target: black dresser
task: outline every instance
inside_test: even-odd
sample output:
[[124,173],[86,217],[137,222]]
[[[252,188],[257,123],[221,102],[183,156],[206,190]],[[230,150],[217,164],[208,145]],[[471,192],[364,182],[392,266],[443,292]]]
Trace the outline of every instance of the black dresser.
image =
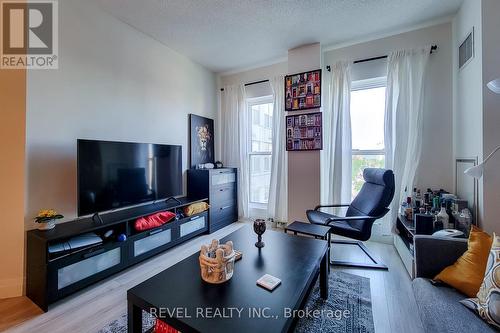
[[202,169],[198,170],[194,169],[188,170],[187,177],[187,186],[188,196],[195,198],[208,198],[210,206],[209,215],[209,225],[208,229],[210,233],[222,228],[238,220],[237,189],[237,168],[222,168],[220,169]]

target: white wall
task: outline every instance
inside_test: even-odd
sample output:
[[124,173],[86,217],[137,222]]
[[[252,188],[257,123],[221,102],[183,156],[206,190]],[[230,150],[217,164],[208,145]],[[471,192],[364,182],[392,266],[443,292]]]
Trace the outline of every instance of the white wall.
[[[482,35],[481,12],[481,0],[465,0],[453,21],[453,90],[454,94],[453,105],[454,135],[453,139],[454,143],[454,158],[478,158],[481,162],[483,154],[483,128],[482,95],[483,91],[482,86]],[[474,58],[465,66],[459,70],[458,55],[458,50],[459,46],[474,28]],[[480,179],[478,183],[479,187],[478,192],[478,219],[480,223],[483,219],[483,179]]]
[[[453,41],[455,51],[467,34],[474,28],[474,47],[475,55],[472,61],[462,69],[458,69],[458,55],[454,54],[454,135],[455,157],[477,157],[480,163],[496,147],[500,144],[500,96],[491,92],[485,85],[491,80],[500,77],[500,22],[499,18],[500,4],[499,0],[465,0],[453,21]],[[500,159],[497,155],[486,164],[483,177],[479,181],[478,195],[479,207],[479,226],[489,233],[495,232],[500,234],[500,224],[498,220],[500,213],[500,173]]]
[[[481,20],[481,8],[480,1],[476,0],[465,0],[462,6],[453,21],[453,67],[454,99],[454,148],[456,157],[475,157],[482,156],[482,51]],[[458,68],[458,48],[461,43],[474,27],[474,34],[475,54],[474,58],[464,67],[460,71]]]
[[286,75],[288,72],[288,65],[286,61],[273,64],[252,69],[244,70],[240,72],[232,73],[220,74],[220,87],[223,87],[225,85],[243,84],[263,80],[269,79],[276,76],[282,75]]
[[40,208],[56,208],[69,218],[76,216],[76,138],[98,139],[169,144],[179,144],[183,146],[183,168],[188,169],[188,113],[196,113],[217,120],[216,76],[208,70],[109,15],[91,2],[72,0],[59,1],[59,15],[60,57],[58,70],[46,71],[30,71],[28,76],[27,119],[27,184],[26,223],[31,227],[31,219]]
[[[424,135],[422,156],[420,166],[417,172],[416,185],[421,188],[441,188],[452,191],[454,187],[453,169],[452,112],[452,69],[451,65],[452,51],[451,38],[451,22],[416,30],[388,37],[324,52],[324,65],[330,65],[339,60],[357,60],[386,55],[391,51],[419,47],[436,43],[440,49],[430,56],[427,79],[425,83],[424,121],[423,130]],[[372,72],[380,72],[380,60],[376,65]]]
[[[500,1],[496,0],[482,0],[482,29],[481,33],[482,43],[482,81],[483,119],[483,152],[485,157],[496,147],[500,145],[500,95],[492,93],[485,85],[492,80],[500,77]],[[486,231],[500,233],[500,223],[499,219],[500,215],[500,156],[497,155],[489,161],[485,168],[483,179],[483,219],[481,225]]]

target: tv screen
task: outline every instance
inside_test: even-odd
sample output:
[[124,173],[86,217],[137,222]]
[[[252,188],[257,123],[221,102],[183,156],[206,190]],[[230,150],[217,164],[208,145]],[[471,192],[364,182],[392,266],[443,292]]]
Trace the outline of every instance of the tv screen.
[[78,140],[78,159],[77,164],[78,172],[78,215],[82,216],[166,198],[182,194],[182,146],[168,145],[116,142],[89,140]]

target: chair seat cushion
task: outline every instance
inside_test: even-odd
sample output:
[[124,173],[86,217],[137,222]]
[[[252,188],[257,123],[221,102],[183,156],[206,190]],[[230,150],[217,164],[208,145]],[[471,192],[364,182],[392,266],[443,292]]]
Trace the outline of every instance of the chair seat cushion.
[[[353,227],[345,221],[334,221],[327,225],[330,227],[330,232],[338,235],[347,237],[355,239],[360,239],[360,230]],[[313,210],[308,210],[306,213],[308,218],[311,223],[326,225],[327,220],[332,217],[338,217],[338,216],[319,211]]]
[[308,218],[311,223],[320,224],[325,224],[325,223],[327,219],[333,217],[337,217],[334,215],[323,212],[314,210],[307,210],[306,214]]

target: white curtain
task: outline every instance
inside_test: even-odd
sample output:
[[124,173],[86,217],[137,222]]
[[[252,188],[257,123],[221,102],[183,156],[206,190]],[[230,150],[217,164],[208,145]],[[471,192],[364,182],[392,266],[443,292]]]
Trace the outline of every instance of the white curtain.
[[424,79],[431,46],[419,49],[397,51],[390,54],[388,58],[385,123],[386,168],[393,170],[395,175],[395,194],[389,215],[391,223],[387,224],[387,228],[394,228],[399,207],[405,195],[405,187],[411,193],[415,180],[416,171],[420,161],[422,141]]
[[222,122],[222,161],[225,166],[238,168],[238,208],[240,217],[248,217],[248,197],[249,187],[248,172],[249,168],[248,153],[249,118],[246,103],[245,88],[243,84],[237,85],[224,86],[222,94],[221,103],[222,108],[221,112]]
[[273,101],[272,146],[271,179],[270,184],[268,208],[268,216],[274,218],[275,221],[283,222],[287,222],[288,198],[288,193],[287,168],[288,164],[286,151],[285,122],[284,97],[284,76],[280,76],[270,79],[270,84],[273,91]]
[[340,61],[331,66],[331,73],[329,83],[326,107],[323,113],[324,121],[324,148],[321,155],[321,201],[325,204],[339,204],[350,203],[351,199],[351,185],[352,163],[351,148],[352,150],[350,107],[351,79],[351,66],[349,62]]

